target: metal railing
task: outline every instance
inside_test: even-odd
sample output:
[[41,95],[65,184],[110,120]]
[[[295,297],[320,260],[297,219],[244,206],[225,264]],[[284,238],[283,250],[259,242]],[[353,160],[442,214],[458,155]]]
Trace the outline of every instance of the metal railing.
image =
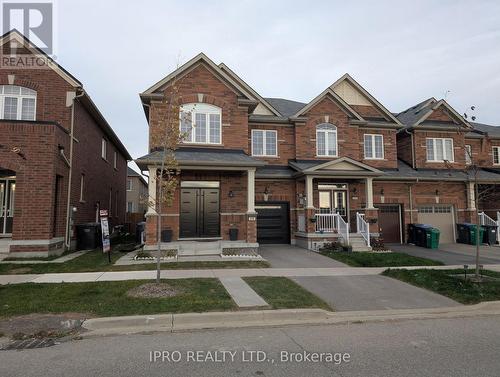
[[339,235],[348,246],[349,243],[349,223],[346,222],[340,214],[328,212],[321,211],[315,214],[316,226],[316,232],[338,233]]
[[362,236],[365,240],[368,247],[370,247],[370,236],[369,225],[365,219],[364,217],[365,215],[358,212],[357,211],[356,216],[357,233],[362,235]]

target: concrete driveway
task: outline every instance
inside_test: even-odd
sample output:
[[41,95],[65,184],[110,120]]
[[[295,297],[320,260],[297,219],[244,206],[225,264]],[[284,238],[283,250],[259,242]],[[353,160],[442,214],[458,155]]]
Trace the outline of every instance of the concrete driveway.
[[[476,246],[456,243],[451,244],[443,244],[438,247],[440,249],[434,250],[407,244],[389,244],[388,247],[395,252],[399,252],[414,256],[427,258],[440,261],[447,265],[462,265],[466,264],[471,265],[475,263],[475,247]],[[500,264],[500,247],[496,246],[481,246],[480,255],[481,264]]]
[[347,265],[322,255],[316,252],[311,251],[298,247],[290,245],[278,244],[280,245],[261,245],[259,251],[262,257],[269,261],[269,262],[273,268],[307,268],[348,267]]
[[374,276],[349,276],[327,277],[303,277],[291,278],[296,282],[325,301],[337,311],[368,310],[403,309],[448,307],[462,305],[457,302],[440,295],[385,276],[376,275]]

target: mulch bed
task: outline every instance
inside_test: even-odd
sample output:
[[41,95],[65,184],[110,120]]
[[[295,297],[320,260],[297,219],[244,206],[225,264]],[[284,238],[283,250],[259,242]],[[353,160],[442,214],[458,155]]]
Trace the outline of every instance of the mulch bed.
[[166,283],[146,283],[132,289],[127,292],[128,296],[136,298],[164,298],[173,297],[180,293],[180,292],[172,287]]

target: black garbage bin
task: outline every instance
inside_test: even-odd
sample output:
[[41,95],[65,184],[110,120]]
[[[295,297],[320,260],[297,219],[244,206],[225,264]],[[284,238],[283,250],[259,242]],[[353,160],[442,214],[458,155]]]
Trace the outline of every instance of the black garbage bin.
[[497,226],[491,225],[483,225],[484,232],[483,234],[483,238],[482,242],[488,244],[488,245],[492,245],[496,244],[497,238]]
[[408,224],[408,236],[407,243],[412,244],[416,244],[415,235],[415,224]]
[[100,223],[86,223],[77,225],[76,224],[77,242],[77,250],[89,250],[94,249],[100,246],[102,241],[101,236]]
[[427,247],[427,230],[433,227],[431,225],[423,224],[414,224],[415,228],[415,240],[414,244],[417,246],[423,247]]
[[135,236],[136,234],[136,242],[140,244],[145,242],[145,222],[138,222],[136,225]]
[[457,242],[460,243],[466,244],[470,244],[470,237],[469,224],[463,223],[459,223],[461,224],[457,224]]

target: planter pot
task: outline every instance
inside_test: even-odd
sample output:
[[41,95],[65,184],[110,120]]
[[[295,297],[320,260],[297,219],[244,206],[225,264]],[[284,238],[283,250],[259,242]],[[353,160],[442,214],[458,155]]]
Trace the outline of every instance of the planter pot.
[[238,229],[236,228],[230,228],[229,231],[229,237],[231,241],[237,241],[238,239]]
[[166,229],[168,230],[162,230],[161,235],[161,242],[171,242],[172,240],[173,231],[170,229]]

